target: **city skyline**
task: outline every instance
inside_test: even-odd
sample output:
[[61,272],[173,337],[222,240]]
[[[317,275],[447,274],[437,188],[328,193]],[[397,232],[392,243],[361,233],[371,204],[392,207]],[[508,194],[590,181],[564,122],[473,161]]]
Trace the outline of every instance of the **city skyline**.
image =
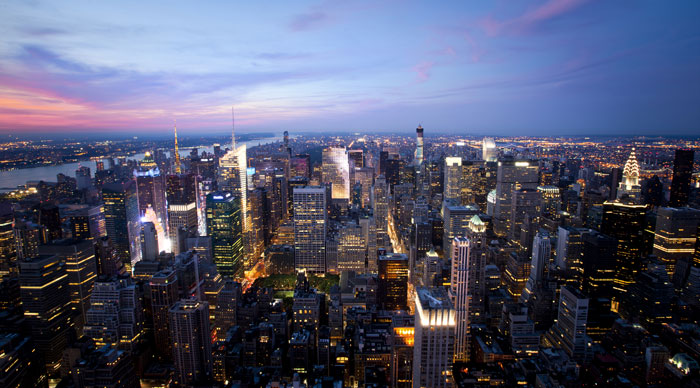
[[230,127],[230,105],[235,104],[240,132],[276,132],[287,129],[297,132],[395,132],[406,128],[406,136],[420,122],[434,133],[485,135],[688,135],[697,134],[700,115],[694,107],[700,98],[698,19],[700,8],[695,2],[677,2],[673,8],[657,2],[592,2],[581,0],[551,0],[513,4],[497,3],[451,3],[441,8],[419,3],[307,3],[300,5],[277,3],[262,12],[251,5],[212,4],[205,8],[175,4],[62,4],[62,8],[45,2],[5,4],[1,18],[4,41],[0,48],[0,134],[102,132],[164,134],[172,130],[172,119],[178,119],[178,131],[185,136],[202,131],[225,133]]

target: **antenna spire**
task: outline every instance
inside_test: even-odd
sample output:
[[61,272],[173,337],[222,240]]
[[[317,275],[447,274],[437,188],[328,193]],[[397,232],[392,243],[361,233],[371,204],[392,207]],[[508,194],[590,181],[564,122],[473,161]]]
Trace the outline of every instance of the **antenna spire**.
[[175,157],[175,170],[176,174],[181,174],[181,165],[179,152],[178,141],[176,123],[176,119],[174,119],[174,135]]
[[235,136],[235,120],[234,107],[232,104],[232,144],[232,148],[234,151],[236,147]]

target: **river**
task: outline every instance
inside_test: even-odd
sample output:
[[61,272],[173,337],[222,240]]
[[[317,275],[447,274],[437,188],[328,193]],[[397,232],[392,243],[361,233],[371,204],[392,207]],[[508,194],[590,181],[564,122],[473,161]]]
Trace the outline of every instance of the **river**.
[[[57,178],[57,174],[61,173],[67,176],[75,177],[76,170],[81,166],[85,166],[90,167],[93,177],[96,170],[96,161],[91,160],[47,166],[43,166],[19,169],[7,171],[0,171],[0,192],[6,192],[14,190],[19,186],[25,184],[29,181],[38,181],[43,180],[49,182],[55,182]],[[267,144],[282,141],[282,136],[273,136],[259,139],[237,142],[237,144],[244,144],[249,148],[262,144]],[[188,156],[193,147],[180,148],[179,152],[182,158]],[[206,147],[197,147],[200,153],[204,151],[209,153],[213,153],[213,145]],[[126,157],[130,159],[140,160],[144,157],[144,153],[139,153]],[[225,143],[221,148],[225,148]]]

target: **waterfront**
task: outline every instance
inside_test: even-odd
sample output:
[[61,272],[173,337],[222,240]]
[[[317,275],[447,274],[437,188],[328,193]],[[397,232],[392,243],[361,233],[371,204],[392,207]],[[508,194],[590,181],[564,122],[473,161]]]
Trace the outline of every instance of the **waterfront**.
[[[43,181],[55,182],[57,175],[62,173],[67,176],[75,177],[75,171],[82,166],[86,166],[90,168],[93,175],[96,170],[96,160],[86,160],[84,161],[53,165],[11,170],[7,171],[0,171],[0,192],[6,192],[14,190],[19,186],[23,185],[30,181]],[[274,143],[282,140],[282,136],[272,136],[269,137],[239,142],[236,144],[244,144],[249,148],[264,144]],[[197,148],[200,152],[205,151],[209,153],[213,153],[213,144],[205,147],[191,147],[181,148],[179,152],[182,158],[188,156],[192,148]],[[138,153],[129,156],[126,158],[139,160],[144,157],[144,153]]]

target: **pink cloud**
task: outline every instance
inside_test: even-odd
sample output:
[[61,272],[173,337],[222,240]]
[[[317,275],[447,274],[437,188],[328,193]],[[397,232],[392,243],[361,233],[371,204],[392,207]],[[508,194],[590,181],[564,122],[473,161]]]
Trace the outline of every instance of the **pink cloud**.
[[429,61],[425,61],[413,66],[412,70],[417,73],[417,78],[419,82],[427,81],[430,77],[430,72],[434,66],[436,62]]
[[576,9],[589,0],[550,0],[545,3],[535,8],[529,10],[520,16],[507,20],[497,20],[490,16],[481,21],[480,24],[486,34],[491,36],[506,35],[520,35],[529,33],[533,30],[540,24],[568,13]]
[[449,46],[442,52],[446,55],[451,56],[455,56],[456,54],[456,50],[451,46]]

